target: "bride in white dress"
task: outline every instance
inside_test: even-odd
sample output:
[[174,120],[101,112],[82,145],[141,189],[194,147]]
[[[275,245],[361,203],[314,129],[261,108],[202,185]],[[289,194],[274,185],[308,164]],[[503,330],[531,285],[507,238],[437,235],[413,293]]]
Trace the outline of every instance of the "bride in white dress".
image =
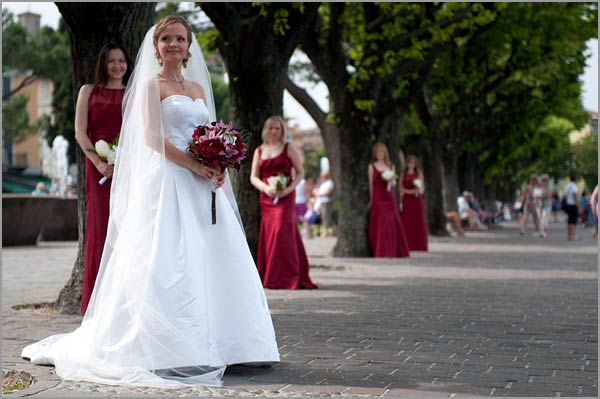
[[[167,17],[149,30],[142,44],[125,96],[123,122],[111,191],[109,228],[99,273],[90,304],[80,327],[71,333],[52,336],[24,348],[22,356],[37,364],[53,364],[61,378],[117,385],[150,386],[167,388],[191,384],[220,385],[226,365],[244,363],[279,362],[279,354],[267,301],[247,243],[228,176],[203,166],[184,153],[195,126],[215,119],[214,104],[208,71],[200,48],[187,23],[179,17]],[[222,188],[217,189],[217,224],[211,224],[211,184]]]

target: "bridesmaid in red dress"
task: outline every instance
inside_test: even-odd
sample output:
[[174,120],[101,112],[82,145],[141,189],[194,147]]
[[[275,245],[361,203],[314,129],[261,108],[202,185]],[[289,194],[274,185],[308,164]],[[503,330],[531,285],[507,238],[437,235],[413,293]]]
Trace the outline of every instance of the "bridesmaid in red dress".
[[384,179],[384,172],[394,172],[394,167],[389,158],[388,150],[383,143],[376,143],[372,150],[372,161],[368,167],[368,173],[370,193],[370,199],[369,203],[370,213],[368,232],[369,244],[374,257],[409,257],[409,248],[399,213],[395,193],[396,178],[395,173],[389,182]]
[[[295,205],[295,189],[304,176],[304,171],[300,155],[293,145],[285,142],[285,131],[283,118],[276,116],[272,116],[265,121],[262,132],[263,144],[255,150],[252,163],[251,182],[260,192],[260,203],[262,215],[259,237],[257,267],[264,287],[275,289],[313,289],[318,287],[309,278],[309,264],[297,224]],[[267,183],[269,177],[276,176],[281,173],[288,177],[288,185],[282,190],[276,190]],[[296,170],[292,180],[292,169]]]
[[[94,84],[86,84],[81,87],[77,100],[75,122],[75,136],[77,141],[87,158],[85,168],[85,181],[86,209],[84,270],[80,314],[85,313],[94,287],[106,237],[109,214],[109,200],[113,167],[103,160],[94,152],[87,150],[94,148],[96,142],[102,139],[108,143],[112,143],[120,132],[122,119],[122,102],[125,89],[125,83],[130,72],[131,63],[123,47],[112,43],[103,46],[97,60]],[[104,184],[98,183],[105,175],[108,179]]]
[[425,209],[423,200],[424,184],[424,180],[422,172],[418,169],[418,161],[416,155],[408,155],[406,162],[406,166],[399,179],[401,183],[400,190],[402,198],[402,221],[407,234],[409,249],[412,251],[428,251],[428,232]]

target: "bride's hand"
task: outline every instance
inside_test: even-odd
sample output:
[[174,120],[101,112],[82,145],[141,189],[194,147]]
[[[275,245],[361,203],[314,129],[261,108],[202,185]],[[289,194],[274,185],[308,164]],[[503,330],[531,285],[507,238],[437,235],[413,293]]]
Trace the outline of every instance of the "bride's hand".
[[216,187],[217,189],[222,187],[224,185],[225,181],[225,176],[226,176],[225,172],[224,172],[217,175],[215,183],[216,183]]
[[204,165],[200,162],[199,161],[195,161],[192,171],[198,175],[207,179],[211,179],[216,176],[219,176],[221,173],[217,170]]

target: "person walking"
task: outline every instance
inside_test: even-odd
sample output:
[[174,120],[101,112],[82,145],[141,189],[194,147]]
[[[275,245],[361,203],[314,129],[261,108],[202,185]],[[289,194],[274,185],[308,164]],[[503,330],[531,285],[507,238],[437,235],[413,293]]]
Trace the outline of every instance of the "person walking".
[[572,173],[569,178],[570,180],[566,186],[564,190],[564,194],[566,202],[567,224],[567,239],[571,241],[575,240],[579,240],[579,238],[576,234],[576,228],[578,216],[578,188],[576,182],[576,176]]

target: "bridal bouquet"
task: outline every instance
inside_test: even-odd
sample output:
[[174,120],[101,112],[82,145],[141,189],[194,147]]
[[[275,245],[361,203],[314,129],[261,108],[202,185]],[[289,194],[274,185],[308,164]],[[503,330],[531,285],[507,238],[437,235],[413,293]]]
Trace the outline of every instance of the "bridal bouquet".
[[[98,140],[95,144],[93,149],[88,147],[87,151],[96,153],[101,160],[105,162],[109,165],[114,165],[118,148],[119,133],[113,141],[114,142],[109,143],[102,139]],[[108,180],[108,176],[103,176],[99,181],[100,186]]]
[[419,190],[419,192],[415,193],[415,196],[419,196],[419,193],[421,189],[422,187],[422,181],[418,178],[413,181],[414,186]]
[[[221,121],[195,127],[190,143],[187,148],[192,157],[199,161],[204,165],[221,171],[222,172],[231,167],[238,170],[243,162],[246,158],[246,149],[242,138],[238,130],[233,127],[232,123],[225,124]],[[212,197],[212,224],[216,224],[216,192],[215,183],[213,180]]]
[[392,183],[394,180],[398,178],[398,177],[394,171],[390,170],[385,170],[387,171],[382,172],[382,179],[387,182],[387,191],[391,191]]
[[[267,179],[267,183],[269,187],[274,189],[277,191],[281,191],[285,189],[289,180],[287,176],[286,176],[282,173],[277,174],[279,175],[272,176]],[[277,204],[279,200],[279,196],[276,196],[273,201],[274,204]]]

